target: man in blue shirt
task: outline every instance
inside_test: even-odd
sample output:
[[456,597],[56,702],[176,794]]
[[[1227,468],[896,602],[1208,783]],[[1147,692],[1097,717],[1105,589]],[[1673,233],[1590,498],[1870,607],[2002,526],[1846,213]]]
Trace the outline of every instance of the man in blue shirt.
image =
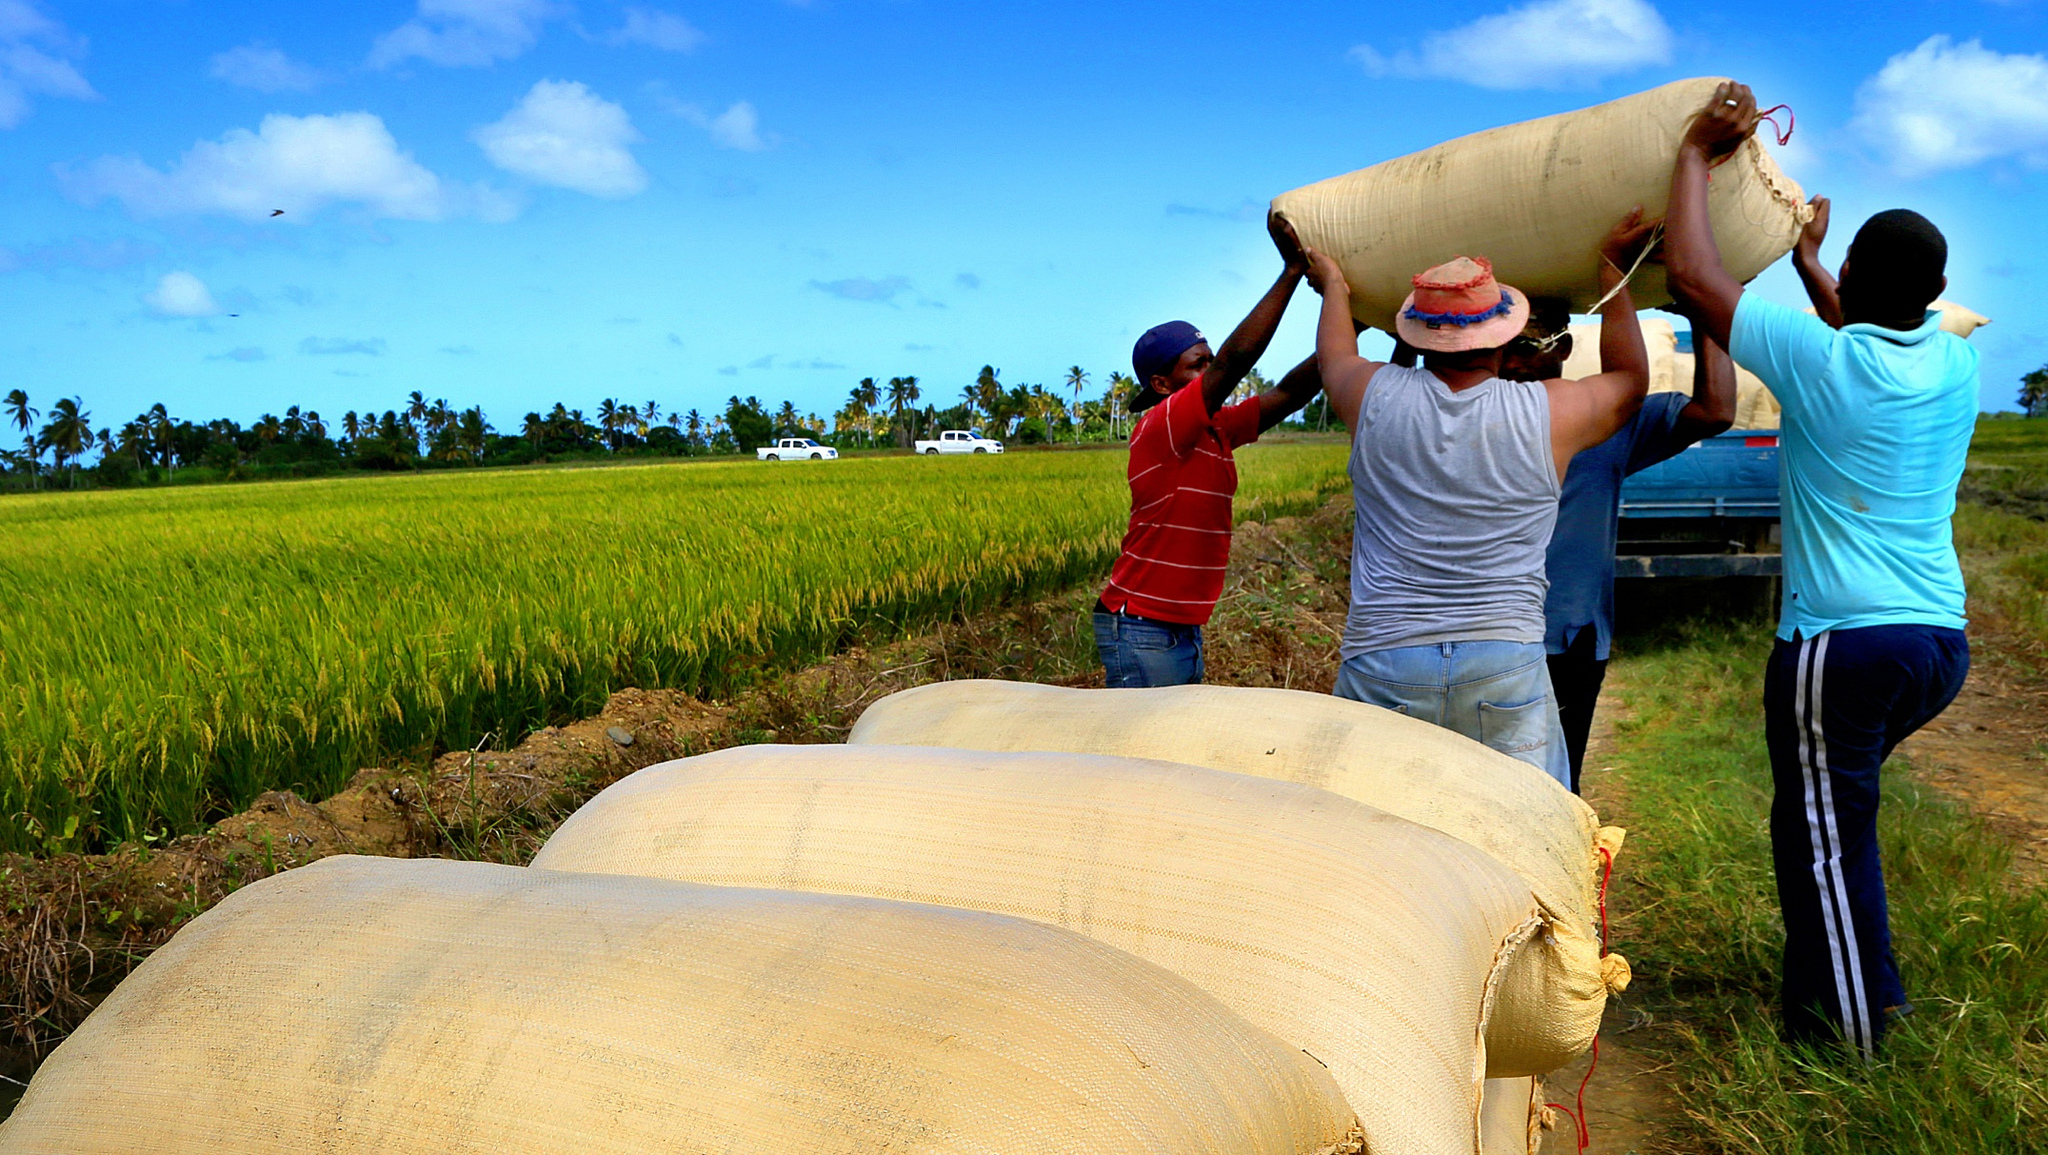
[[1758,120],[1749,88],[1725,83],[1686,133],[1674,169],[1666,227],[1666,269],[1673,293],[1734,357],[1771,387],[1783,406],[1780,449],[1785,571],[1778,640],[1765,676],[1764,704],[1775,791],[1770,825],[1784,923],[1783,1028],[1795,1040],[1845,1039],[1867,1057],[1892,1019],[1910,1011],[1893,956],[1876,831],[1879,767],[1899,742],[1941,713],[1967,674],[1963,581],[1949,526],[1977,411],[1977,354],[1962,339],[1941,331],[1932,302],[1945,289],[1946,240],[1927,219],[1905,209],[1879,213],[1860,228],[1836,281],[1817,260],[1828,218],[1824,199],[1795,250],[1795,263],[1819,314],[1812,316],[1748,295],[1720,263],[1707,212],[1708,169],[1746,143]]
[[[1571,790],[1579,793],[1585,753],[1614,628],[1614,577],[1622,480],[1731,427],[1737,405],[1734,366],[1723,349],[1695,331],[1696,351],[1692,396],[1677,392],[1650,393],[1637,415],[1606,441],[1573,457],[1563,482],[1556,524],[1548,547],[1545,643],[1548,667],[1569,757]],[[1572,350],[1567,303],[1554,298],[1532,302],[1531,319],[1522,336],[1503,350],[1503,378],[1539,381],[1560,378]]]

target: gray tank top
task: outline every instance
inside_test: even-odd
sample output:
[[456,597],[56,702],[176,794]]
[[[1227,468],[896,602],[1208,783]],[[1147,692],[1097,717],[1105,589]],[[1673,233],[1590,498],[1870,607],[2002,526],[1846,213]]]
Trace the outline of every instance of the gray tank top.
[[1480,640],[1540,643],[1544,639],[1545,555],[1557,515],[1560,486],[1553,457],[1548,396],[1543,384],[1493,378],[1456,394],[1429,371],[1389,365],[1376,372],[1366,391],[1349,467],[1355,506],[1350,608],[1340,654],[1345,657],[1402,646]]

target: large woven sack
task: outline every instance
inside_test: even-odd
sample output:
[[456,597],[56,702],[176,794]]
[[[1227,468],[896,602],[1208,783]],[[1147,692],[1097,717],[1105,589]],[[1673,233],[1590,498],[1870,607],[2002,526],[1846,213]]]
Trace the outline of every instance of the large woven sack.
[[1942,316],[1940,327],[1945,331],[1967,339],[1979,328],[1991,323],[1991,319],[1967,307],[1945,299],[1938,299],[1929,306],[1941,312]]
[[[1306,243],[1335,257],[1350,283],[1353,316],[1388,332],[1414,275],[1460,254],[1490,258],[1499,279],[1532,295],[1566,298],[1577,312],[1587,312],[1599,297],[1597,250],[1601,239],[1637,204],[1651,217],[1663,216],[1678,143],[1721,79],[1698,77],[1590,108],[1488,130],[1286,193],[1273,202]],[[1803,193],[1753,137],[1714,171],[1708,206],[1723,262],[1738,279],[1747,282],[1790,250],[1810,216]],[[1670,303],[1662,266],[1645,263],[1632,280],[1633,301],[1644,308]]]
[[[1083,690],[998,681],[950,681],[899,692],[871,705],[848,736],[853,744],[924,745],[999,750],[1049,750],[1155,758],[1319,786],[1462,840],[1522,875],[1538,901],[1547,929],[1511,961],[1487,1034],[1488,1073],[1497,1078],[1542,1074],[1563,1065],[1589,1046],[1598,1028],[1608,989],[1627,985],[1627,964],[1618,954],[1602,958],[1596,922],[1601,830],[1590,807],[1539,770],[1442,728],[1371,705],[1311,692],[1203,685],[1133,690]],[[1605,831],[1610,851],[1619,845],[1619,830]]]
[[1190,766],[1088,755],[812,745],[741,747],[646,768],[614,785],[568,818],[534,859],[538,868],[646,875],[736,886],[771,886],[963,906],[1056,924],[1161,964],[1325,1064],[1361,1117],[1368,1151],[1425,1155],[1474,1155],[1489,1001],[1516,948],[1542,926],[1528,884],[1485,854],[1440,833],[1317,788]]
[[312,1155],[613,1155],[737,1153],[1241,1152],[1286,1155],[1359,1150],[1352,1113],[1323,1068],[1160,967],[1071,932],[1027,921],[913,904],[548,872],[485,864],[336,857],[248,886],[190,924],[132,974],[45,1063],[0,1135],[8,1155]]
[[[1696,361],[1694,353],[1678,352],[1676,334],[1670,322],[1660,318],[1639,318],[1651,361],[1649,393],[1673,391],[1692,394]],[[1780,424],[1780,405],[1767,386],[1754,374],[1737,365],[1737,404],[1732,429],[1777,429]],[[1601,325],[1598,321],[1570,326],[1574,344],[1561,373],[1568,379],[1580,379],[1600,372],[1599,343]]]
[[[1676,389],[1691,392],[1690,360],[1682,379],[1677,370],[1677,334],[1671,322],[1662,318],[1645,316],[1638,319],[1650,361],[1650,382],[1648,391],[1652,393]],[[1570,325],[1568,330],[1572,338],[1571,350],[1561,371],[1563,377],[1574,380],[1594,376],[1602,371],[1599,347],[1601,328],[1600,321]]]

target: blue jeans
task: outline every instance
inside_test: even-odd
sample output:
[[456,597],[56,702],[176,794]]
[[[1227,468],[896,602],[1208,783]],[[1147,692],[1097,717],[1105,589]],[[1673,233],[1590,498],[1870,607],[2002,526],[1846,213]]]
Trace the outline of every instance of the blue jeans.
[[1550,682],[1544,646],[1502,641],[1467,641],[1400,647],[1357,655],[1342,662],[1333,694],[1391,709],[1468,736],[1493,749],[1541,769],[1569,790],[1571,781],[1569,756]]
[[1198,626],[1167,623],[1097,610],[1092,617],[1098,651],[1105,670],[1105,683],[1108,688],[1138,688],[1171,686],[1201,683],[1204,675],[1202,629]]

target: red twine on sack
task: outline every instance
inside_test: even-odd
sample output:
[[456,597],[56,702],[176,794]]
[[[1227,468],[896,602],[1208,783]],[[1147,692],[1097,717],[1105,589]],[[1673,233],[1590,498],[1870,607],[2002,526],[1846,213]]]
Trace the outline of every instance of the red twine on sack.
[[[1788,145],[1796,126],[1796,120],[1792,108],[1787,104],[1781,104],[1759,114],[1758,122],[1769,122],[1780,147]],[[1781,111],[1785,113],[1786,123],[1781,129],[1773,115]]]
[[[1596,1033],[1587,1070],[1577,1090],[1575,1099],[1576,1110],[1554,1102],[1546,1103],[1547,1107],[1563,1113],[1573,1120],[1577,1135],[1575,1152],[1584,1153],[1590,1146],[1590,1132],[1585,1113],[1584,1099],[1586,1088],[1598,1064],[1599,1052],[1599,1037]],[[1606,847],[1598,847],[1603,860],[1603,871],[1598,894],[1598,907],[1600,918],[1600,955],[1603,959],[1608,953],[1609,928],[1607,910],[1607,896],[1613,864],[1613,855]]]

